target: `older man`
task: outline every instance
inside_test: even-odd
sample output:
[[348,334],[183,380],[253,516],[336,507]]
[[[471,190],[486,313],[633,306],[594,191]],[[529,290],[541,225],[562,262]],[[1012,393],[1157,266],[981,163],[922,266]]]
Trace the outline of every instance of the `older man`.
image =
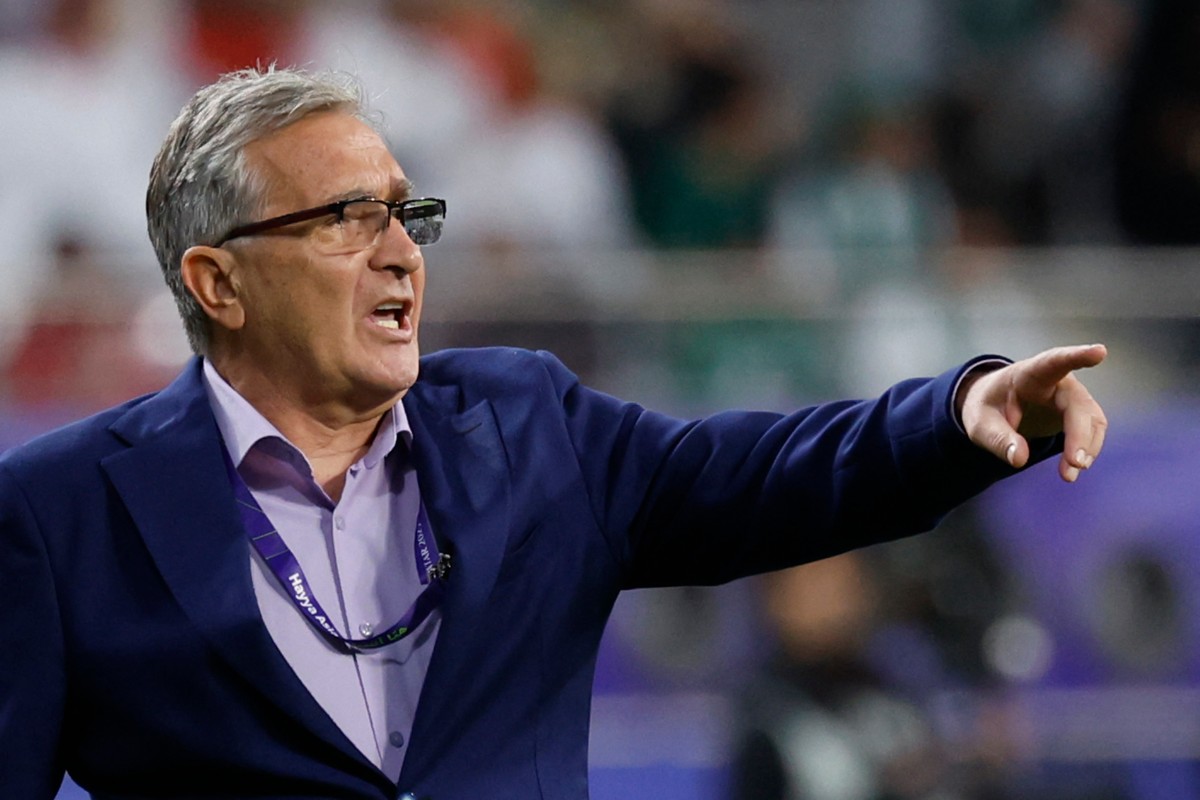
[[291,70],[237,72],[198,92],[175,122],[153,167],[148,197],[151,237],[197,356],[171,386],[12,450],[0,460],[0,577],[10,609],[0,630],[0,795],[8,800],[51,798],[66,770],[97,798],[508,798],[585,798],[590,681],[602,628],[620,589],[727,581],[930,528],[946,511],[996,480],[1065,446],[1059,473],[1073,481],[1102,448],[1105,416],[1071,371],[1101,362],[1103,346],[1055,349],[1018,363],[982,358],[932,379],[903,382],[875,401],[833,403],[782,415],[738,411],[691,422],[673,419],[588,389],[550,355],[506,349],[443,352],[417,361],[425,270],[421,246],[437,241],[446,211],[443,201],[420,197],[365,116],[357,93],[336,80]]

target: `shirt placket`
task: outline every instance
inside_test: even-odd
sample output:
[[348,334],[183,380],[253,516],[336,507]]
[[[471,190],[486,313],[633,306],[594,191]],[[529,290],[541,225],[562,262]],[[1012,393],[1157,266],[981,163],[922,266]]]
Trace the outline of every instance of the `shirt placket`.
[[[351,637],[366,638],[381,633],[396,622],[407,606],[406,595],[416,566],[404,558],[405,537],[397,526],[393,497],[388,489],[386,462],[382,460],[369,467],[360,461],[350,469],[340,502],[333,509],[332,529],[337,577],[341,592],[344,622]],[[407,732],[391,723],[391,682],[388,678],[389,671],[396,668],[395,651],[411,648],[411,642],[403,640],[392,645],[354,654],[355,664],[379,756],[387,771],[388,763],[402,758],[402,750],[407,743]]]

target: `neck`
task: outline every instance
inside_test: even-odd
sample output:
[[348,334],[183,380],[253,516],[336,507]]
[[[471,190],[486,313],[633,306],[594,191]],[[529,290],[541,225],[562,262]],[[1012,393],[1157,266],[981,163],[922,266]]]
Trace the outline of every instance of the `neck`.
[[278,428],[307,458],[314,472],[314,479],[334,501],[340,499],[349,467],[365,455],[369,448],[384,411],[377,413],[370,417],[332,424],[326,420],[290,409],[280,409],[281,413],[273,414],[259,407],[260,412]]
[[213,359],[213,366],[229,384],[306,456],[314,471],[314,478],[335,502],[340,498],[348,468],[367,452],[383,415],[390,410],[396,398],[378,404],[354,407],[334,399],[317,402],[291,397],[281,385],[254,371],[240,371]]

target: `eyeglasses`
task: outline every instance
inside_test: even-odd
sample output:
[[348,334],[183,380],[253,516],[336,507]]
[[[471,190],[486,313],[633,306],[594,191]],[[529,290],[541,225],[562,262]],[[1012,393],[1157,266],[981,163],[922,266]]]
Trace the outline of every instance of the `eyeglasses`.
[[219,247],[234,239],[261,234],[270,230],[327,216],[331,218],[315,228],[313,232],[313,245],[320,252],[336,255],[358,252],[376,244],[394,217],[400,221],[410,239],[418,245],[434,244],[440,239],[447,205],[443,199],[425,198],[391,201],[367,197],[339,201],[236,227],[228,232],[215,246]]

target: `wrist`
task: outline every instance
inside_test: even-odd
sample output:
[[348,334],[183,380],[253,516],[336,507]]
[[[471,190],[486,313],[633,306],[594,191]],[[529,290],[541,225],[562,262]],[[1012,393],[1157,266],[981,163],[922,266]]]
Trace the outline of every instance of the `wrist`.
[[999,356],[986,356],[977,359],[965,368],[954,388],[953,395],[953,418],[960,431],[965,434],[966,430],[963,421],[963,409],[970,390],[978,380],[990,373],[1003,368],[1013,363],[1010,359]]

